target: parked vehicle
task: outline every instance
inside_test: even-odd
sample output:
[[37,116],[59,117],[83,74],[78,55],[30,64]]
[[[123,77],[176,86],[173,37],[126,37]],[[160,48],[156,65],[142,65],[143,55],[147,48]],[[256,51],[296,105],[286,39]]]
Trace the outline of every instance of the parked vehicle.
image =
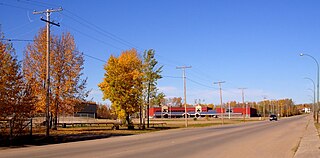
[[277,116],[274,114],[270,115],[270,116],[269,120],[272,121],[274,120],[277,121]]

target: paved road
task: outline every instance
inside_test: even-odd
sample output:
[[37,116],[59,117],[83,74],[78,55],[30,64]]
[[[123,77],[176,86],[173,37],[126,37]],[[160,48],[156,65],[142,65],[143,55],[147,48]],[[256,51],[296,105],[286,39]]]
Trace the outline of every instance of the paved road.
[[265,158],[281,158],[292,158],[306,127],[309,118],[305,116],[299,116],[295,117],[282,119],[276,122],[271,122],[267,121],[250,123],[235,125],[187,129],[180,129],[157,132],[139,135],[119,137],[61,144],[42,146],[29,147],[25,148],[4,150],[0,151],[0,157],[10,158],[13,157],[19,158],[26,157],[39,157],[43,158],[47,157],[58,158],[64,157],[91,158],[97,157],[106,158],[157,158],[184,157],[192,158],[197,157],[232,158],[236,157],[241,158]]

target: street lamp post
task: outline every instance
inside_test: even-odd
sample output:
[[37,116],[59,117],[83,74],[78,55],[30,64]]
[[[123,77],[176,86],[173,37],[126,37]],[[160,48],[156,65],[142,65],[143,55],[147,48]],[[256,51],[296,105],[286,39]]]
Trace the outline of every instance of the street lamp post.
[[316,118],[315,114],[316,114],[315,108],[316,102],[316,95],[315,97],[316,93],[315,90],[316,92],[316,87],[314,82],[311,78],[305,77],[304,79],[310,80],[312,83],[314,88],[313,89],[313,96],[314,94],[313,99],[313,103],[314,101],[313,106],[313,116],[315,120]]
[[316,114],[316,118],[318,124],[319,122],[318,112],[319,106],[319,64],[317,60],[312,56],[308,54],[301,53],[300,56],[307,56],[311,58],[316,62],[317,66],[317,103]]

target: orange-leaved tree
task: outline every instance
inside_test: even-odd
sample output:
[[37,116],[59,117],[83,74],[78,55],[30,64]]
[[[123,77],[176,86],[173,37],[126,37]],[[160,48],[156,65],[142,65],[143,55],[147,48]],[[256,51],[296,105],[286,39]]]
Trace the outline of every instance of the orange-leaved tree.
[[[63,33],[61,37],[57,36],[51,35],[50,71],[50,108],[55,118],[54,121],[54,128],[56,128],[57,122],[57,116],[61,113],[72,114],[76,111],[75,107],[87,98],[88,92],[85,88],[86,83],[86,79],[81,79],[84,61],[83,54],[76,49],[76,45],[73,37],[69,32]],[[32,87],[37,97],[38,95],[39,101],[36,105],[38,112],[44,112],[45,108],[45,100],[46,92],[45,88],[46,68],[46,49],[47,45],[46,40],[46,29],[41,29],[38,35],[34,38],[34,42],[28,45],[25,51],[25,59],[23,64],[24,76],[29,82],[33,82],[35,86]]]
[[0,118],[6,118],[14,116],[16,118],[31,117],[34,109],[34,103],[36,100],[30,89],[31,85],[23,79],[23,76],[20,68],[20,64],[16,57],[15,52],[11,44],[0,41]]
[[137,112],[142,102],[142,93],[143,87],[142,82],[143,80],[142,63],[141,59],[139,58],[136,49],[132,49],[123,52],[119,57],[111,56],[106,64],[104,68],[106,72],[105,73],[103,81],[98,85],[103,93],[103,100],[107,99],[111,101],[112,105],[112,109],[114,109],[118,119],[123,119],[125,118],[129,126],[131,125],[130,117],[133,113]]

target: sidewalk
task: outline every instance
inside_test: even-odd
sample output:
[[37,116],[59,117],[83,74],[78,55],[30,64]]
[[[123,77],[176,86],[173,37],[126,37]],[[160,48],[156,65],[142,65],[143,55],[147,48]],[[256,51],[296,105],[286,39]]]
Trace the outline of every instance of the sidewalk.
[[302,138],[297,151],[294,156],[294,158],[320,158],[320,138],[319,138],[317,130],[314,124],[314,121],[312,117],[307,117],[308,119],[307,129],[306,130],[303,137]]

